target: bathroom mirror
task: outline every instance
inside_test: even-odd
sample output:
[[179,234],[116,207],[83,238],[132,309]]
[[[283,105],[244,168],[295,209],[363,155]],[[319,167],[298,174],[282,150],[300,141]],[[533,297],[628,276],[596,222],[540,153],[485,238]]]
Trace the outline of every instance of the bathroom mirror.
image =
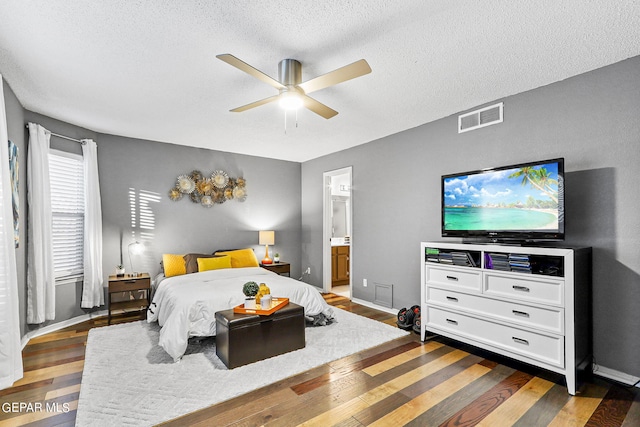
[[351,235],[348,214],[349,197],[341,196],[332,196],[332,237],[337,238],[343,238]]

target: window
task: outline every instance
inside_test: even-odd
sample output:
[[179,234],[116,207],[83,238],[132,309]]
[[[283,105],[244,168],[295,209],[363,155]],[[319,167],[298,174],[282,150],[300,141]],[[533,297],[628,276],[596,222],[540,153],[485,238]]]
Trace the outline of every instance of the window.
[[84,250],[84,176],[83,159],[81,155],[74,154],[56,150],[50,150],[49,160],[52,220],[54,274],[57,282],[67,279],[75,279],[83,276],[84,264],[83,256]]

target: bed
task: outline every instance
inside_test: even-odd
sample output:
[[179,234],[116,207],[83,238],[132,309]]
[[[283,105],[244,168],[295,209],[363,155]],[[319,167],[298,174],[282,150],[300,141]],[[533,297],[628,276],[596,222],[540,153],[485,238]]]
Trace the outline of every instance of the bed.
[[215,312],[232,308],[243,303],[245,297],[242,291],[243,284],[249,281],[267,284],[273,296],[289,298],[290,301],[304,307],[306,320],[311,320],[318,324],[329,323],[333,317],[333,311],[316,288],[306,283],[282,276],[259,267],[241,267],[203,271],[169,277],[162,276],[157,282],[152,302],[147,313],[147,322],[158,322],[160,326],[159,344],[177,363],[184,354],[190,337],[216,336]]

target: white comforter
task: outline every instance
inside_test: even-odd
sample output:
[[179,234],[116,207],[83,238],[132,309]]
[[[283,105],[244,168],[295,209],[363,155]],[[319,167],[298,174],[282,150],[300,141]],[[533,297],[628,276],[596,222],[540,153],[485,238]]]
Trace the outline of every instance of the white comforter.
[[272,296],[289,298],[291,302],[303,306],[305,310],[305,315],[312,316],[322,314],[328,317],[333,317],[333,312],[316,288],[306,283],[282,276],[259,267],[214,270],[166,278],[158,284],[152,303],[147,313],[147,322],[157,321],[161,327],[159,343],[176,362],[182,357],[186,349],[189,337],[198,336],[212,336],[216,334],[215,312],[232,308],[243,303],[245,297],[242,291],[243,284],[249,281],[266,284],[270,288]]

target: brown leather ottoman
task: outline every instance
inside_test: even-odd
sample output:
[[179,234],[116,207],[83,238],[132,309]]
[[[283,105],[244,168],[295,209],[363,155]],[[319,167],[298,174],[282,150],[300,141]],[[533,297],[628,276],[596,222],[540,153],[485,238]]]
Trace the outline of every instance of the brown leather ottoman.
[[289,301],[289,304],[268,316],[262,316],[255,314],[242,314],[234,313],[233,309],[216,312],[216,354],[229,369],[244,365],[305,347],[305,329],[304,308]]

